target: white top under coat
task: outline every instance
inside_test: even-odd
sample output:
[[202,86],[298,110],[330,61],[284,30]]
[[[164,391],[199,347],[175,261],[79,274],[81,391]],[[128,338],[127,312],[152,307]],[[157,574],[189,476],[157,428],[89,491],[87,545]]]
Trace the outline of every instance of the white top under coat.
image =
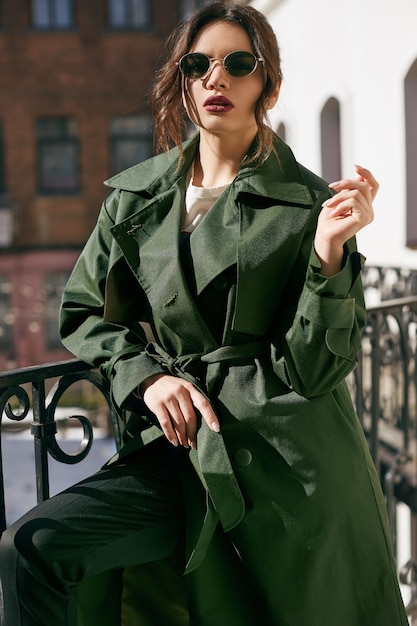
[[194,230],[201,221],[217,199],[229,185],[229,183],[220,187],[208,188],[195,186],[190,182],[186,191],[185,210],[183,222],[182,231],[190,233]]

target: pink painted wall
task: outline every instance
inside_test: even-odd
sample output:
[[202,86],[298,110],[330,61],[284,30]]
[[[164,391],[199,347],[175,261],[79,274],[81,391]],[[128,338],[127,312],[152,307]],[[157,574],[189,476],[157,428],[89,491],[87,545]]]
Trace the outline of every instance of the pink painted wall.
[[[8,326],[11,330],[12,338],[12,346],[10,350],[0,349],[0,371],[57,361],[73,357],[65,348],[48,349],[46,340],[45,317],[45,281],[49,273],[56,272],[70,272],[80,252],[74,250],[40,251],[33,251],[13,253],[4,253],[0,255],[0,279],[9,283],[9,305],[6,310],[5,319],[0,319],[0,325]],[[56,314],[58,320],[58,308]]]

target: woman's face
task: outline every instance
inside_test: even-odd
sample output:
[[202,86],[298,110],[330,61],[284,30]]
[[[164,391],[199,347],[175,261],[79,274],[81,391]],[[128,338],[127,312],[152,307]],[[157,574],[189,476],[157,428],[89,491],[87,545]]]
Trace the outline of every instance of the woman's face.
[[[199,79],[185,79],[183,97],[184,105],[191,120],[204,131],[218,135],[229,134],[241,136],[242,140],[247,139],[251,140],[256,134],[257,128],[255,116],[255,109],[264,87],[265,81],[263,64],[259,62],[255,71],[249,75],[238,77],[231,76],[223,67],[221,60],[213,60],[210,65],[210,69],[207,75]],[[247,34],[243,28],[233,23],[218,21],[205,26],[196,37],[190,52],[197,52],[206,54],[209,58],[222,59],[231,52],[242,51],[254,52]]]

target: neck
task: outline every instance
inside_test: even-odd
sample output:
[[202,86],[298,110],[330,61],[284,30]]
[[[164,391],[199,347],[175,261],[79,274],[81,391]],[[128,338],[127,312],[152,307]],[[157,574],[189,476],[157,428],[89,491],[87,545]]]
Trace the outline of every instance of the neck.
[[227,184],[233,181],[236,176],[238,169],[252,142],[254,137],[252,137],[246,141],[242,141],[242,137],[236,137],[233,141],[227,136],[227,141],[222,137],[207,135],[203,130],[200,134],[200,140],[199,151],[195,160],[193,176],[193,184],[197,186],[206,187],[219,187]]

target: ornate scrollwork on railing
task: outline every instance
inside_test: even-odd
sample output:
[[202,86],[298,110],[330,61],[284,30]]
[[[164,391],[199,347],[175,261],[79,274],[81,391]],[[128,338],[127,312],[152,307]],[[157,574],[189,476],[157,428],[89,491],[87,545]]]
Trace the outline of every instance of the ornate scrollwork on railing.
[[[26,391],[18,385],[12,385],[0,394],[0,533],[6,527],[6,522],[4,500],[4,482],[2,458],[1,437],[1,427],[3,412],[10,420],[17,421],[23,421],[28,414],[30,406],[30,400]],[[18,406],[15,410],[9,401],[15,397],[18,401]]]
[[[411,537],[416,534],[417,524],[417,376],[416,372],[417,356],[417,296],[410,296],[401,299],[382,302],[378,305],[368,307],[367,323],[362,336],[362,349],[358,367],[349,379],[352,394],[384,489],[393,548],[396,552],[398,532],[397,521],[397,504],[403,501],[409,508]],[[417,617],[417,540],[412,538],[411,543],[412,558],[400,570],[400,581],[411,588],[411,599],[407,607],[408,614]]]
[[372,304],[389,300],[413,296],[417,295],[417,270],[413,269],[397,267],[398,268],[377,266],[369,266],[365,265],[362,272],[363,282],[365,293],[368,297],[367,300]]
[[[23,421],[33,409],[33,420],[30,426],[34,437],[36,482],[37,486],[37,500],[41,501],[49,497],[48,453],[60,463],[73,464],[81,462],[90,451],[93,441],[93,430],[89,419],[84,415],[72,415],[69,419],[78,421],[82,428],[82,437],[78,449],[70,453],[64,451],[56,438],[57,432],[57,422],[56,411],[65,392],[75,383],[82,381],[88,381],[101,392],[110,411],[116,444],[120,445],[120,436],[119,425],[116,413],[112,405],[108,388],[103,378],[88,365],[78,360],[73,360],[36,367],[27,368],[4,373],[0,379],[0,426],[3,415],[14,421]],[[4,497],[4,485],[0,436],[0,531],[6,527]],[[58,378],[46,398],[45,396],[45,381]],[[23,386],[23,385],[32,385],[32,398]],[[12,406],[11,399],[15,399]]]
[[[83,430],[83,436],[79,447],[75,452],[69,453],[65,452],[60,446],[55,437],[56,431],[49,434],[44,433],[44,428],[55,423],[55,413],[60,400],[66,391],[76,382],[82,380],[86,380],[95,386],[106,396],[107,390],[104,385],[102,378],[94,372],[89,371],[68,375],[59,379],[52,388],[46,401],[46,421],[40,424],[32,423],[32,432],[35,437],[39,437],[46,436],[48,451],[56,461],[68,464],[74,464],[80,462],[86,457],[90,450],[93,442],[93,431],[90,420],[83,415],[72,415],[67,419],[79,421]],[[108,402],[111,400],[107,398]]]
[[362,337],[362,349],[359,366],[350,380],[352,393],[365,431],[368,436],[374,460],[378,464],[381,447],[392,451],[393,455],[415,455],[415,451],[410,451],[410,441],[416,441],[417,435],[416,408],[417,385],[416,372],[417,346],[416,336],[417,322],[417,297],[384,302],[374,307],[369,307],[366,325]]
[[[30,408],[30,399],[25,389],[16,385],[17,386],[12,386],[5,390],[0,396],[0,426],[3,413],[11,420],[16,421],[22,421],[28,415]],[[11,398],[16,398],[18,401],[18,406],[15,410],[10,403]]]

